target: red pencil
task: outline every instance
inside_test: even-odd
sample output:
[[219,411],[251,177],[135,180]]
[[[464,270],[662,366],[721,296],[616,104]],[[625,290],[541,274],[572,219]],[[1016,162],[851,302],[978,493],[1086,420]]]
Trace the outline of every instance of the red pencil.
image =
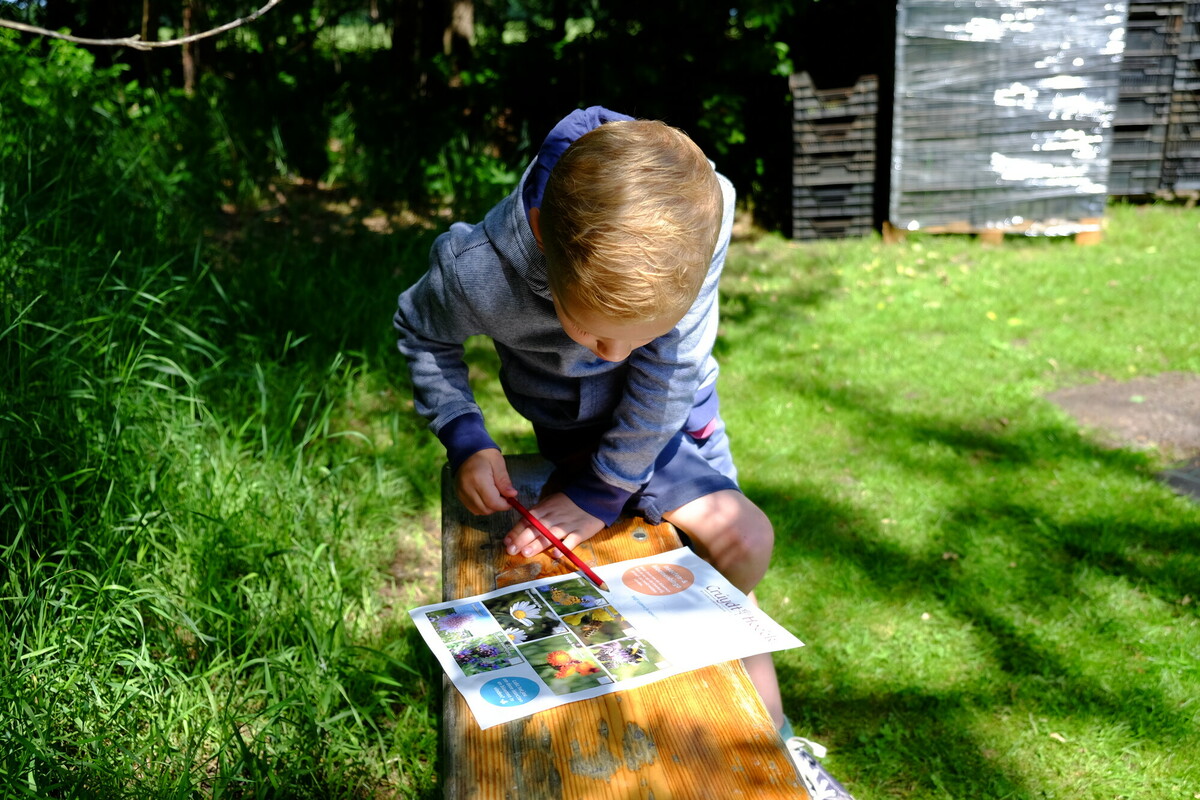
[[511,497],[506,499],[513,508],[519,512],[522,517],[540,533],[544,536],[577,567],[600,589],[607,592],[608,587],[582,560],[566,547],[564,543],[549,531],[547,527],[532,515],[517,499]]

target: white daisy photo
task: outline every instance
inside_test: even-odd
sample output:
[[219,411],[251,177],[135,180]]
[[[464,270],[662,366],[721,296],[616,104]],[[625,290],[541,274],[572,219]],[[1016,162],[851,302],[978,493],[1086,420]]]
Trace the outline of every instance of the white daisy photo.
[[521,600],[513,603],[509,608],[508,614],[518,623],[525,626],[527,628],[532,627],[532,620],[542,618],[541,610],[533,603],[527,600]]

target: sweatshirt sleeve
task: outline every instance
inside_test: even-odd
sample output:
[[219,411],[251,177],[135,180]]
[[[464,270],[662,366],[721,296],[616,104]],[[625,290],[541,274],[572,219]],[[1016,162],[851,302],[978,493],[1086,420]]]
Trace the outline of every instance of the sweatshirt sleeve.
[[684,428],[702,390],[715,381],[715,365],[711,355],[719,323],[719,282],[731,237],[734,206],[733,186],[720,175],[724,204],[722,227],[706,279],[692,308],[672,331],[631,354],[625,392],[615,412],[613,426],[604,437],[592,461],[592,474],[584,474],[563,491],[581,508],[609,525],[618,517],[625,501],[651,477],[656,459],[674,435]]
[[429,420],[431,429],[446,446],[451,466],[456,469],[468,456],[482,449],[499,448],[485,430],[482,413],[469,386],[463,344],[467,338],[482,331],[455,274],[456,243],[472,226],[456,225],[437,239],[431,251],[429,269],[419,281],[400,295],[393,322],[397,335],[397,346],[409,365],[416,411]]

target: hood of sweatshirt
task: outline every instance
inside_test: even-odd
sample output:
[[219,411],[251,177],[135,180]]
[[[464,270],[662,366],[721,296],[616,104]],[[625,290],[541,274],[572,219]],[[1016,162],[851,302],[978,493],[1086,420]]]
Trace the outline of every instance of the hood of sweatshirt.
[[603,124],[613,121],[632,121],[632,117],[597,106],[575,110],[558,122],[545,139],[538,152],[537,156],[525,178],[521,191],[524,211],[527,217],[531,208],[540,207],[546,184],[553,168],[566,150],[574,141]]
[[580,137],[603,124],[618,120],[632,120],[632,117],[597,106],[574,110],[557,123],[544,140],[536,157],[526,170],[516,190],[503,202],[494,207],[484,220],[484,225],[501,255],[507,259],[535,293],[547,299],[551,299],[546,273],[546,263],[529,226],[529,210],[540,207],[545,187],[552,170],[568,147]]

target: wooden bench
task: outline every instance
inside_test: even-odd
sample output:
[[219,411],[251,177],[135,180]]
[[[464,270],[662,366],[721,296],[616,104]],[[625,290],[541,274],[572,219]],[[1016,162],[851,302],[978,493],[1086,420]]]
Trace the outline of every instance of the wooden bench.
[[[440,773],[446,799],[499,800],[706,800],[807,798],[787,751],[739,660],[664,679],[649,685],[559,707],[481,731],[468,706],[448,678],[444,678]],[[560,564],[543,554],[531,559],[506,555],[501,538],[517,520],[515,513],[477,517],[459,503],[448,468],[442,479],[443,600],[453,600],[540,577],[562,574],[574,570],[565,560]],[[681,546],[670,524],[653,526],[636,517],[620,520],[575,551],[587,563],[597,565],[664,552]],[[532,507],[551,469],[537,456],[512,456],[506,462],[523,503]]]

